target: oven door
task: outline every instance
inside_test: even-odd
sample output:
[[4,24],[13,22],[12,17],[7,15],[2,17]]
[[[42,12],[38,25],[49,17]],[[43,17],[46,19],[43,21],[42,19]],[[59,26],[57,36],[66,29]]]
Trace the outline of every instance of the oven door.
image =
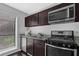
[[77,49],[71,49],[67,48],[59,47],[52,45],[46,43],[45,46],[45,55],[48,56],[76,56],[77,54]]

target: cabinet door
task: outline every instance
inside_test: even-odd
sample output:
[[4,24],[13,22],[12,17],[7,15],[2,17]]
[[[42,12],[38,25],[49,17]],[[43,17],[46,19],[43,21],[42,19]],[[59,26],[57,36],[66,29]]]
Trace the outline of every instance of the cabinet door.
[[38,20],[38,13],[30,16],[32,17],[31,22],[32,26],[36,26],[39,25]]
[[34,39],[34,56],[44,56],[45,54],[45,45],[44,41],[36,39]]
[[48,11],[46,10],[39,13],[39,25],[48,25]]
[[25,27],[29,27],[32,26],[31,21],[32,21],[32,17],[30,16],[28,17],[26,17],[25,20]]
[[75,22],[79,22],[79,3],[75,3]]
[[38,13],[36,14],[34,14],[30,16],[25,18],[25,25],[26,27],[30,27],[39,25],[38,20]]
[[29,26],[29,20],[28,22],[29,17],[26,17],[25,20],[25,27]]
[[33,39],[27,39],[26,42],[26,52],[32,55],[33,55]]

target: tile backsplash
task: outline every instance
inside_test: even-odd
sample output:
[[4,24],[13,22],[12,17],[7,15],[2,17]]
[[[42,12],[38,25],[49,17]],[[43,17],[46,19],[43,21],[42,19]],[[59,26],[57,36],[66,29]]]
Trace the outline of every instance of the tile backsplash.
[[26,32],[27,33],[30,31],[35,34],[41,33],[44,34],[51,35],[51,31],[56,30],[73,30],[74,31],[75,39],[76,42],[79,46],[79,22],[73,22],[75,23],[71,23],[59,24],[55,24],[42,26],[38,26],[34,27],[26,28],[27,29]]
[[75,35],[75,36],[79,36],[79,22],[73,22],[75,23],[71,23],[59,24],[55,24],[42,26],[32,27],[30,27],[30,31],[31,29],[32,33],[37,34],[37,33],[41,33],[49,35],[51,34],[51,31],[56,30],[73,30]]

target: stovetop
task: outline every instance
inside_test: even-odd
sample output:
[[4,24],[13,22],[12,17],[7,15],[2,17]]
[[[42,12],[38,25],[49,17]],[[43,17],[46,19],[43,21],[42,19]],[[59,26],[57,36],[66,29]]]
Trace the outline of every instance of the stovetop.
[[71,41],[67,39],[68,40],[65,40],[61,38],[53,38],[51,37],[47,39],[46,42],[48,44],[57,46],[67,48],[72,48],[72,49],[76,48],[77,45],[73,40]]
[[51,37],[46,40],[46,43],[52,45],[59,46],[59,47],[72,48],[73,49],[74,47],[75,49],[77,45],[74,40],[74,32],[72,31],[51,31]]

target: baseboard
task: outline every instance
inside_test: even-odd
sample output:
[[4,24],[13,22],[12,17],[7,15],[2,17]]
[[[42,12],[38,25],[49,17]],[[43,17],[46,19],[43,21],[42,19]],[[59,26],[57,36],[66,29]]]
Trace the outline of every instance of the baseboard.
[[13,53],[7,56],[14,56],[14,55],[18,56],[22,56],[22,54],[26,55],[27,56],[31,56],[27,54],[29,53],[24,52],[26,51],[20,50],[22,51],[18,51]]
[[25,51],[21,50],[21,53],[26,54],[24,55],[29,56]]
[[21,51],[16,51],[18,52],[15,52],[7,56],[14,56],[14,55],[18,56],[22,56]]

